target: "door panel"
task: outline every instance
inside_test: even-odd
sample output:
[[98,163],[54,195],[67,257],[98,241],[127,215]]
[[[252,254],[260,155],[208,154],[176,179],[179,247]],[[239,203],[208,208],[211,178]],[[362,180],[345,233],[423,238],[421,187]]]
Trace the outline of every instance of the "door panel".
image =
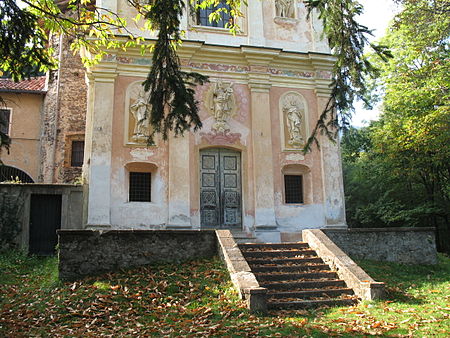
[[220,149],[219,151],[220,163],[221,185],[221,201],[223,220],[223,226],[228,227],[237,227],[241,226],[241,192],[240,153],[228,150]]
[[217,228],[226,227],[240,227],[242,222],[241,219],[241,188],[240,153],[225,149],[208,149],[200,152],[200,184],[200,198],[201,220],[201,227],[208,227]]
[[31,194],[30,221],[29,251],[31,254],[46,255],[50,255],[55,253],[55,248],[57,244],[57,237],[56,230],[61,228],[61,204],[62,200],[60,195]]
[[219,179],[218,175],[219,157],[217,152],[207,150],[200,153],[201,169],[200,182],[201,190],[200,195],[201,221],[201,225],[204,226],[212,227],[216,224],[220,224],[220,206],[219,199],[220,195],[219,190]]

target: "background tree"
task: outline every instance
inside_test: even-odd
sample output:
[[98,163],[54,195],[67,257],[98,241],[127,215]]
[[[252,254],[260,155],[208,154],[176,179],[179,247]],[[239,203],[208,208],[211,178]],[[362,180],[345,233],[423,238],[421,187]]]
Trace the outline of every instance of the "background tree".
[[347,132],[343,139],[343,151],[348,217],[349,223],[353,226],[433,226],[438,228],[440,250],[450,251],[450,163],[450,48],[449,44],[450,30],[449,2],[445,0],[429,1],[425,0],[405,1],[403,11],[396,16],[388,34],[382,41],[392,50],[395,57],[379,66],[382,71],[379,80],[381,86],[383,113],[379,121],[366,128]]

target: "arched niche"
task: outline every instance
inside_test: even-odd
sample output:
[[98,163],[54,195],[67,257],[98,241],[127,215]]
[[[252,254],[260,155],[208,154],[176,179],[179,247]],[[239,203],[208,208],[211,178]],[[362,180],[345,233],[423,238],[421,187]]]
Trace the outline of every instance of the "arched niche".
[[306,99],[298,92],[290,91],[285,93],[280,97],[279,106],[281,129],[282,143],[282,150],[287,151],[297,151],[303,148],[309,134],[308,123],[308,107]]
[[124,124],[125,128],[124,133],[124,143],[129,146],[148,146],[149,136],[152,130],[149,122],[150,120],[150,111],[151,107],[148,103],[149,92],[145,92],[142,83],[142,79],[129,84],[126,90],[124,110]]

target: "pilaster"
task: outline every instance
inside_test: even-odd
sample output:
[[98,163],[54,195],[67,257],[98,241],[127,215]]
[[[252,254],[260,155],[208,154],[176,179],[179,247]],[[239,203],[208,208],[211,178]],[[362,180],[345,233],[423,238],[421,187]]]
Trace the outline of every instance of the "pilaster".
[[[320,140],[320,147],[322,171],[323,188],[324,204],[326,224],[327,227],[341,227],[346,226],[345,211],[345,204],[342,167],[339,144],[339,139],[330,140],[326,135],[321,135]],[[329,99],[329,95],[318,95],[318,114],[322,113]]]
[[274,49],[264,49],[249,47],[241,47],[243,53],[250,67],[250,71],[248,75],[248,81],[251,97],[252,144],[253,148],[253,173],[254,185],[255,215],[255,224],[256,230],[261,229],[276,229],[274,189],[274,173],[273,169],[272,136],[271,114],[270,107],[270,96],[271,80],[267,70],[274,57],[280,53],[280,50]]
[[249,84],[251,93],[252,138],[253,150],[253,168],[255,211],[255,225],[257,230],[260,227],[276,227],[275,212],[274,189],[274,176],[272,163],[273,159],[272,148],[272,143],[270,101],[270,82],[258,77],[251,79]]
[[85,166],[88,172],[86,179],[89,185],[88,190],[88,203],[87,226],[111,226],[110,212],[111,200],[111,173],[112,127],[114,99],[115,81],[116,74],[112,68],[108,67],[112,69],[102,69],[98,71],[94,71],[89,75],[91,78],[90,82],[93,87],[90,93],[88,109],[93,111],[88,112],[87,141],[86,149],[90,150],[88,155],[89,161]]
[[190,179],[191,169],[189,165],[189,156],[190,152],[189,141],[189,133],[185,133],[184,136],[170,138],[169,143],[169,202],[168,227],[191,227],[190,216]]

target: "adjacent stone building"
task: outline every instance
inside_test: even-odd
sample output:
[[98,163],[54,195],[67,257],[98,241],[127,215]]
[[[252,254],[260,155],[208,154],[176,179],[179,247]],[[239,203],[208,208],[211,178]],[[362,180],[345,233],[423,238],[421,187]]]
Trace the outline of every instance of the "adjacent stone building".
[[[223,24],[231,18],[225,16],[220,23],[208,23],[208,10],[188,13],[182,20],[182,27],[186,32],[185,40],[178,52],[184,70],[196,71],[209,76],[210,82],[196,89],[203,129],[164,141],[157,138],[154,145],[148,146],[146,142],[150,129],[148,121],[146,99],[148,95],[141,86],[151,66],[151,56],[142,56],[138,50],[112,51],[97,65],[87,70],[87,109],[84,164],[85,200],[85,223],[90,227],[155,229],[160,228],[198,229],[203,228],[229,228],[250,233],[263,240],[276,241],[294,239],[303,228],[345,227],[344,201],[339,146],[323,136],[320,149],[315,148],[311,153],[303,154],[302,149],[328,99],[333,61],[326,43],[321,37],[321,25],[316,17],[306,18],[307,10],[303,1],[276,1],[250,1],[242,10],[245,16],[237,19],[242,31],[235,36],[230,35]],[[102,2],[103,7],[127,17],[134,16],[134,10],[124,1],[111,0]],[[129,27],[138,34],[145,34],[150,44],[154,36],[140,31],[138,27]]]
[[46,92],[46,80],[45,76],[41,76],[16,83],[6,78],[0,79],[0,96],[3,101],[0,106],[0,117],[5,123],[2,127],[2,131],[11,138],[11,144],[9,154],[4,148],[1,153],[1,160],[4,166],[0,166],[0,181],[8,181],[37,182],[40,168],[39,150],[40,146],[40,131],[43,103]]
[[51,43],[55,51],[55,56],[59,63],[57,69],[51,71],[44,75],[16,82],[6,78],[0,79],[0,95],[4,102],[1,108],[1,114],[8,123],[8,127],[4,130],[11,138],[11,150],[9,154],[4,150],[1,155],[1,159],[6,167],[0,167],[0,181],[12,181],[11,177],[25,183],[68,183],[81,182],[82,168],[84,153],[84,137],[86,121],[87,89],[85,77],[85,70],[79,55],[75,55],[69,50],[70,40],[64,35],[52,37]]

